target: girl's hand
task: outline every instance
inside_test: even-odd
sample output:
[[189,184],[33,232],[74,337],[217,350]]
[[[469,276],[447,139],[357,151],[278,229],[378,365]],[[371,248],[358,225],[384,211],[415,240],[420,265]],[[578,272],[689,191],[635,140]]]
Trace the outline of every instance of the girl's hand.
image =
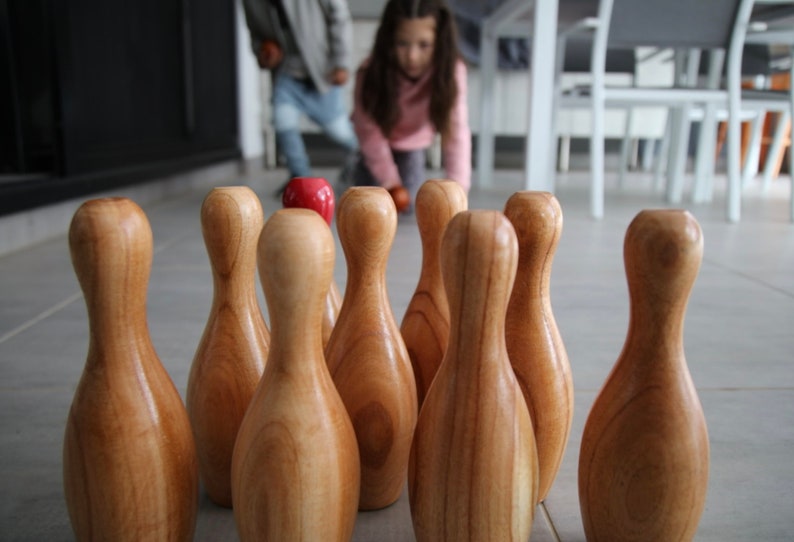
[[329,75],[329,80],[333,85],[340,86],[346,84],[348,77],[348,71],[343,68],[334,68]]
[[279,65],[283,57],[283,51],[277,42],[273,40],[266,40],[262,42],[257,59],[259,65],[261,69],[267,69],[271,70]]

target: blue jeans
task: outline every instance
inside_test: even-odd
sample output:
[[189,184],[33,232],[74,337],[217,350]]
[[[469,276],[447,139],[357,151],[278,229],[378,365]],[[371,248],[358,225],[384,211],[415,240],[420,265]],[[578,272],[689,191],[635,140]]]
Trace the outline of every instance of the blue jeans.
[[300,115],[304,114],[321,128],[324,134],[348,151],[355,151],[359,146],[345,105],[342,87],[332,86],[330,90],[324,93],[319,92],[310,81],[297,80],[286,74],[280,72],[275,79],[273,91],[273,123],[279,148],[285,157],[290,177],[303,176],[311,176],[311,167],[300,130]]

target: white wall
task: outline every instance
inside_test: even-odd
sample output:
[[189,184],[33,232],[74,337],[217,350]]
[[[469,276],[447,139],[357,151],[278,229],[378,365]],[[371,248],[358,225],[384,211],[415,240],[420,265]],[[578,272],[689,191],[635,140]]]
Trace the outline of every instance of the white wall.
[[238,86],[238,121],[240,146],[244,160],[248,160],[264,155],[264,139],[262,125],[262,95],[259,81],[260,71],[250,45],[250,37],[246,24],[241,0],[236,0],[235,4],[236,18],[236,35]]

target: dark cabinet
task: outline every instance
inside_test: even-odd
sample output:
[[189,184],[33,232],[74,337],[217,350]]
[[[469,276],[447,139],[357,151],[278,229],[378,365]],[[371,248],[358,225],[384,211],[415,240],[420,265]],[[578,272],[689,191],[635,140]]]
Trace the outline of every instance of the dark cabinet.
[[238,156],[235,27],[234,3],[211,0],[0,0],[0,127],[0,215],[204,165]]

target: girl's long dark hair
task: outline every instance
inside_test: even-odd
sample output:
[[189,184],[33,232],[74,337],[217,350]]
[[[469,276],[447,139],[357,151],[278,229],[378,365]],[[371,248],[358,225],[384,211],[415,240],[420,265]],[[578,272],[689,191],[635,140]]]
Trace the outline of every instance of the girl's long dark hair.
[[458,94],[457,84],[455,78],[455,66],[459,57],[454,19],[444,0],[389,0],[384,8],[369,63],[364,72],[361,93],[363,108],[375,121],[387,137],[398,121],[397,99],[398,89],[397,81],[399,68],[395,52],[395,37],[397,28],[402,19],[433,16],[436,21],[436,31],[433,61],[432,87],[429,117],[435,128],[443,137],[448,134],[450,114]]

